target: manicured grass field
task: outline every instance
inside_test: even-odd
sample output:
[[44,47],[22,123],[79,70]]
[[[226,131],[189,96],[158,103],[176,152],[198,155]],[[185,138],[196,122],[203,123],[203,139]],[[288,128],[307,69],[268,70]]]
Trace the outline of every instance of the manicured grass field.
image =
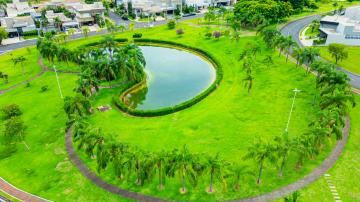
[[[128,116],[118,111],[111,101],[113,95],[118,93],[117,89],[103,89],[94,100],[94,106],[111,104],[114,109],[103,113],[97,112],[91,118],[92,123],[107,133],[107,139],[130,143],[150,151],[169,150],[187,144],[191,151],[213,155],[219,153],[223,159],[233,162],[241,162],[248,146],[252,144],[256,138],[270,140],[275,136],[283,133],[291,105],[294,87],[302,90],[297,98],[289,130],[291,136],[299,135],[318,111],[316,102],[315,78],[289,62],[285,64],[285,59],[266,49],[261,43],[260,39],[254,36],[243,36],[238,43],[225,36],[217,40],[204,38],[205,28],[201,26],[190,26],[184,22],[180,25],[186,33],[181,37],[177,36],[174,30],[168,30],[165,26],[142,30],[143,38],[150,38],[167,40],[185,44],[200,48],[210,53],[220,62],[224,72],[224,78],[218,89],[198,104],[177,113],[155,118],[140,118]],[[0,96],[0,106],[15,103],[19,105],[23,112],[22,118],[27,126],[25,131],[27,144],[31,147],[29,151],[20,143],[16,144],[17,151],[9,156],[0,158],[0,173],[3,178],[20,188],[48,199],[55,201],[126,201],[126,200],[102,190],[83,177],[68,159],[64,145],[64,139],[66,116],[63,110],[63,101],[60,99],[54,73],[47,72],[28,87],[22,86]],[[118,182],[112,174],[111,167],[100,175],[105,179],[119,186],[144,193],[172,199],[200,201],[209,201],[245,197],[267,192],[294,181],[310,172],[325,158],[331,148],[329,146],[317,159],[308,161],[301,170],[293,170],[296,156],[292,155],[282,180],[277,177],[278,170],[273,165],[267,164],[264,171],[262,185],[256,185],[254,176],[245,177],[240,192],[234,192],[229,184],[226,195],[219,192],[210,195],[205,192],[208,181],[207,175],[202,179],[198,188],[184,195],[178,194],[179,184],[178,179],[168,180],[164,191],[160,192],[156,189],[157,181],[143,187]],[[258,55],[254,68],[254,88],[248,96],[242,80],[244,76],[238,56],[248,42],[261,44],[263,52]],[[70,96],[74,94],[76,75],[60,74],[60,82],[65,96]],[[101,39],[101,37],[94,37],[72,42],[68,46],[74,47]],[[269,69],[261,62],[266,54],[273,54],[274,64]],[[95,171],[95,162],[86,157],[79,150],[79,154],[90,167]],[[4,139],[0,135],[0,152],[5,152]],[[124,33],[116,36],[120,38],[129,38],[133,33]],[[47,84],[50,90],[40,93],[40,88]],[[257,167],[249,160],[243,163],[250,165],[253,171]],[[216,184],[216,190],[221,190],[220,186]],[[35,48],[31,48],[31,52],[35,54]],[[9,56],[0,56],[1,60]],[[4,66],[0,66],[1,72]]]
[[[360,47],[353,46],[349,46],[345,48],[348,52],[348,58],[342,61],[340,61],[339,60],[338,65],[347,70],[356,74],[360,75],[360,67],[359,63],[360,57]],[[321,55],[324,58],[330,61],[335,62],[335,59],[331,57],[331,56],[328,51],[328,47],[320,47]]]
[[[41,67],[39,66],[37,62],[38,58],[38,53],[35,49],[31,48],[24,48],[11,52],[10,52],[0,56],[1,58],[0,67],[0,71],[5,74],[7,74],[9,78],[7,83],[2,79],[0,79],[0,90],[3,90],[18,83],[34,76],[41,71]],[[26,60],[23,64],[24,69],[23,67],[22,69],[22,65],[18,63],[15,67],[12,61],[12,58],[16,58],[20,56],[25,56]]]
[[[342,201],[347,202],[351,202],[360,201],[360,189],[359,185],[360,173],[360,150],[359,146],[360,136],[360,106],[358,105],[350,112],[351,124],[350,135],[346,146],[340,158],[328,173],[331,175],[331,179]],[[324,176],[304,189],[300,190],[301,194],[301,201],[313,201],[313,199],[320,199],[323,201],[334,201],[334,198],[326,181]],[[356,100],[358,104],[360,101],[360,95],[356,95]]]

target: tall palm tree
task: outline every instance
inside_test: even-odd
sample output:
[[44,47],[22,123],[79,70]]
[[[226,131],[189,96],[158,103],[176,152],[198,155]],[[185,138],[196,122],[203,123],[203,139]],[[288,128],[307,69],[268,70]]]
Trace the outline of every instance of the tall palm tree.
[[22,72],[23,76],[25,74],[25,70],[24,63],[27,59],[23,56],[18,56],[20,57],[12,58],[14,66],[15,66],[20,63],[20,64],[22,68]]
[[305,158],[307,158],[312,157],[315,153],[315,148],[313,144],[312,137],[308,135],[299,135],[301,136],[297,136],[294,140],[294,145],[293,149],[297,152],[298,158],[296,165],[297,168],[299,168],[303,165]]
[[305,61],[304,49],[300,48],[301,47],[296,47],[295,49],[294,47],[293,54],[296,59],[296,65],[298,68],[299,64],[301,66]]
[[255,161],[259,166],[259,171],[258,176],[256,181],[258,185],[260,182],[263,170],[264,163],[267,159],[271,161],[274,161],[275,159],[275,154],[273,145],[269,144],[270,143],[265,143],[260,139],[250,147],[249,146],[248,151],[244,158],[245,159],[254,159]]
[[190,153],[186,145],[184,145],[182,149],[183,150],[175,150],[173,153],[172,158],[173,158],[171,163],[172,167],[169,169],[168,174],[170,176],[174,176],[177,171],[179,178],[180,176],[181,184],[180,193],[186,193],[186,179],[189,179],[188,180],[192,186],[196,186],[197,184],[198,178],[197,180],[197,175],[192,166],[194,160],[194,156]]
[[222,185],[224,190],[226,190],[226,185],[227,187],[226,181],[224,177],[224,171],[226,163],[225,164],[224,160],[220,159],[219,154],[215,155],[217,156],[211,157],[211,156],[207,158],[207,166],[209,171],[210,177],[210,182],[208,190],[209,194],[210,193],[214,192],[213,184],[214,178],[216,178],[220,181]]
[[273,66],[274,62],[272,56],[273,55],[266,55],[264,59],[263,58],[263,63],[265,63],[268,69],[272,64]]
[[90,28],[87,26],[83,26],[81,29],[82,35],[83,33],[84,38],[87,38],[88,36],[89,31],[90,33]]
[[291,36],[287,36],[289,37],[285,37],[284,44],[286,55],[286,62],[288,62],[288,59],[291,49],[297,45],[297,43],[293,40]]
[[279,49],[279,57],[280,57],[282,52],[283,52],[286,47],[287,43],[286,45],[286,37],[282,36],[284,35],[280,35],[278,36],[277,36],[274,43],[275,47]]
[[253,86],[253,82],[254,78],[251,73],[248,73],[244,79],[242,80],[245,82],[244,87],[247,88],[248,94],[249,96],[251,91],[251,90]]
[[351,92],[347,93],[342,92],[337,89],[336,89],[333,94],[327,94],[321,97],[320,103],[320,107],[322,110],[327,109],[336,108],[340,111],[342,115],[346,115],[348,113],[350,105],[355,106],[355,100],[354,96]]
[[159,187],[158,187],[160,190],[164,189],[164,183],[166,175],[166,169],[168,162],[169,154],[167,152],[163,151],[160,152],[155,155],[155,160],[158,171]]
[[233,165],[232,165],[230,169],[231,169],[231,174],[234,178],[234,189],[237,191],[241,190],[240,189],[241,184],[240,181],[244,176],[248,175],[252,175],[253,173],[249,168],[248,166],[244,165],[235,164]]
[[311,71],[310,70],[309,68],[312,63],[316,60],[316,58],[320,56],[320,52],[318,48],[310,47],[304,49],[304,55],[305,61],[306,61],[308,66],[307,68],[307,72]]
[[55,17],[54,20],[54,25],[58,31],[60,31],[62,24],[62,22],[60,18],[59,17]]
[[274,48],[276,45],[276,40],[280,34],[280,33],[277,29],[270,27],[266,27],[262,29],[257,33],[259,33],[263,40],[269,48]]
[[283,172],[288,156],[293,144],[292,143],[291,139],[289,138],[288,134],[284,134],[281,136],[277,136],[274,138],[275,144],[275,150],[277,155],[276,157],[281,160],[279,176],[281,177],[283,176]]

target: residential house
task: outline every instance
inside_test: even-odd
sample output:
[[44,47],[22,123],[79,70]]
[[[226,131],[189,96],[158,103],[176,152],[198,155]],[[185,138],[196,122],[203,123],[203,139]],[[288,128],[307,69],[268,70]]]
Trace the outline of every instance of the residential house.
[[12,17],[28,15],[29,16],[33,13],[37,12],[31,7],[29,5],[27,2],[21,2],[18,0],[13,0],[13,3],[11,3],[7,4],[6,12],[8,17]]
[[71,12],[75,13],[76,17],[75,18],[77,22],[78,22],[80,26],[85,25],[91,25],[95,23],[95,16],[98,15],[103,16],[106,9],[105,8],[101,2],[94,2],[93,4],[89,4],[81,3],[77,2],[79,3],[66,3],[65,6]]
[[17,36],[22,35],[23,32],[26,32],[36,30],[36,27],[34,21],[31,16],[23,16],[21,17],[9,17],[1,18],[1,27],[5,28],[5,29],[9,34],[10,37],[14,37]]
[[[77,28],[79,27],[79,23],[76,21],[69,18],[64,15],[64,13],[54,13],[54,11],[52,10],[47,10],[45,16],[46,17],[49,23],[49,27],[55,29],[60,29],[64,31],[70,28]],[[57,17],[60,21],[60,23],[58,26],[56,23],[56,19]]]
[[354,7],[346,9],[343,15],[339,15],[327,16],[321,19],[319,28],[320,32],[320,37],[326,40],[325,44],[327,45],[333,43],[339,43],[349,45],[360,45],[360,6]]

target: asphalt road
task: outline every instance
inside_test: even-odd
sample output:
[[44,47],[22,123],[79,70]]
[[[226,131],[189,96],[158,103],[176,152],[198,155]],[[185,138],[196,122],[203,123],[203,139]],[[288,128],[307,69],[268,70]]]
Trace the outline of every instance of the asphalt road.
[[[313,15],[315,16],[310,16],[297,20],[293,21],[286,25],[280,30],[283,35],[287,36],[291,35],[292,37],[300,47],[304,47],[303,46],[300,41],[300,34],[301,30],[311,23],[314,19],[320,19],[322,15]],[[350,79],[350,84],[355,88],[360,89],[360,76],[352,73],[340,67],[336,67],[339,68],[337,69],[347,74]]]

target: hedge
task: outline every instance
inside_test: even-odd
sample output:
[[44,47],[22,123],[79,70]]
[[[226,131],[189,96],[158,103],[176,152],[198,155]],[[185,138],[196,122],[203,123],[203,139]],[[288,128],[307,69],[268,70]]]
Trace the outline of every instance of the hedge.
[[219,62],[209,53],[198,48],[174,42],[160,40],[150,39],[134,39],[135,44],[136,43],[161,44],[175,46],[189,50],[193,51],[209,59],[209,60],[214,66],[216,70],[216,80],[212,83],[210,87],[200,94],[193,98],[187,101],[171,107],[168,107],[155,110],[142,110],[132,109],[125,105],[121,100],[129,90],[135,87],[138,87],[139,83],[131,82],[121,87],[120,91],[120,95],[114,95],[113,100],[114,104],[122,111],[131,115],[143,117],[150,117],[166,115],[172,113],[188,108],[201,101],[217,88],[220,83],[222,79],[223,75],[222,69]]
[[[79,48],[83,48],[88,47],[97,46],[101,44],[101,41],[94,41],[96,42],[91,42],[80,46]],[[126,38],[117,38],[113,40],[117,41],[115,42],[122,43],[126,42],[129,40]]]

